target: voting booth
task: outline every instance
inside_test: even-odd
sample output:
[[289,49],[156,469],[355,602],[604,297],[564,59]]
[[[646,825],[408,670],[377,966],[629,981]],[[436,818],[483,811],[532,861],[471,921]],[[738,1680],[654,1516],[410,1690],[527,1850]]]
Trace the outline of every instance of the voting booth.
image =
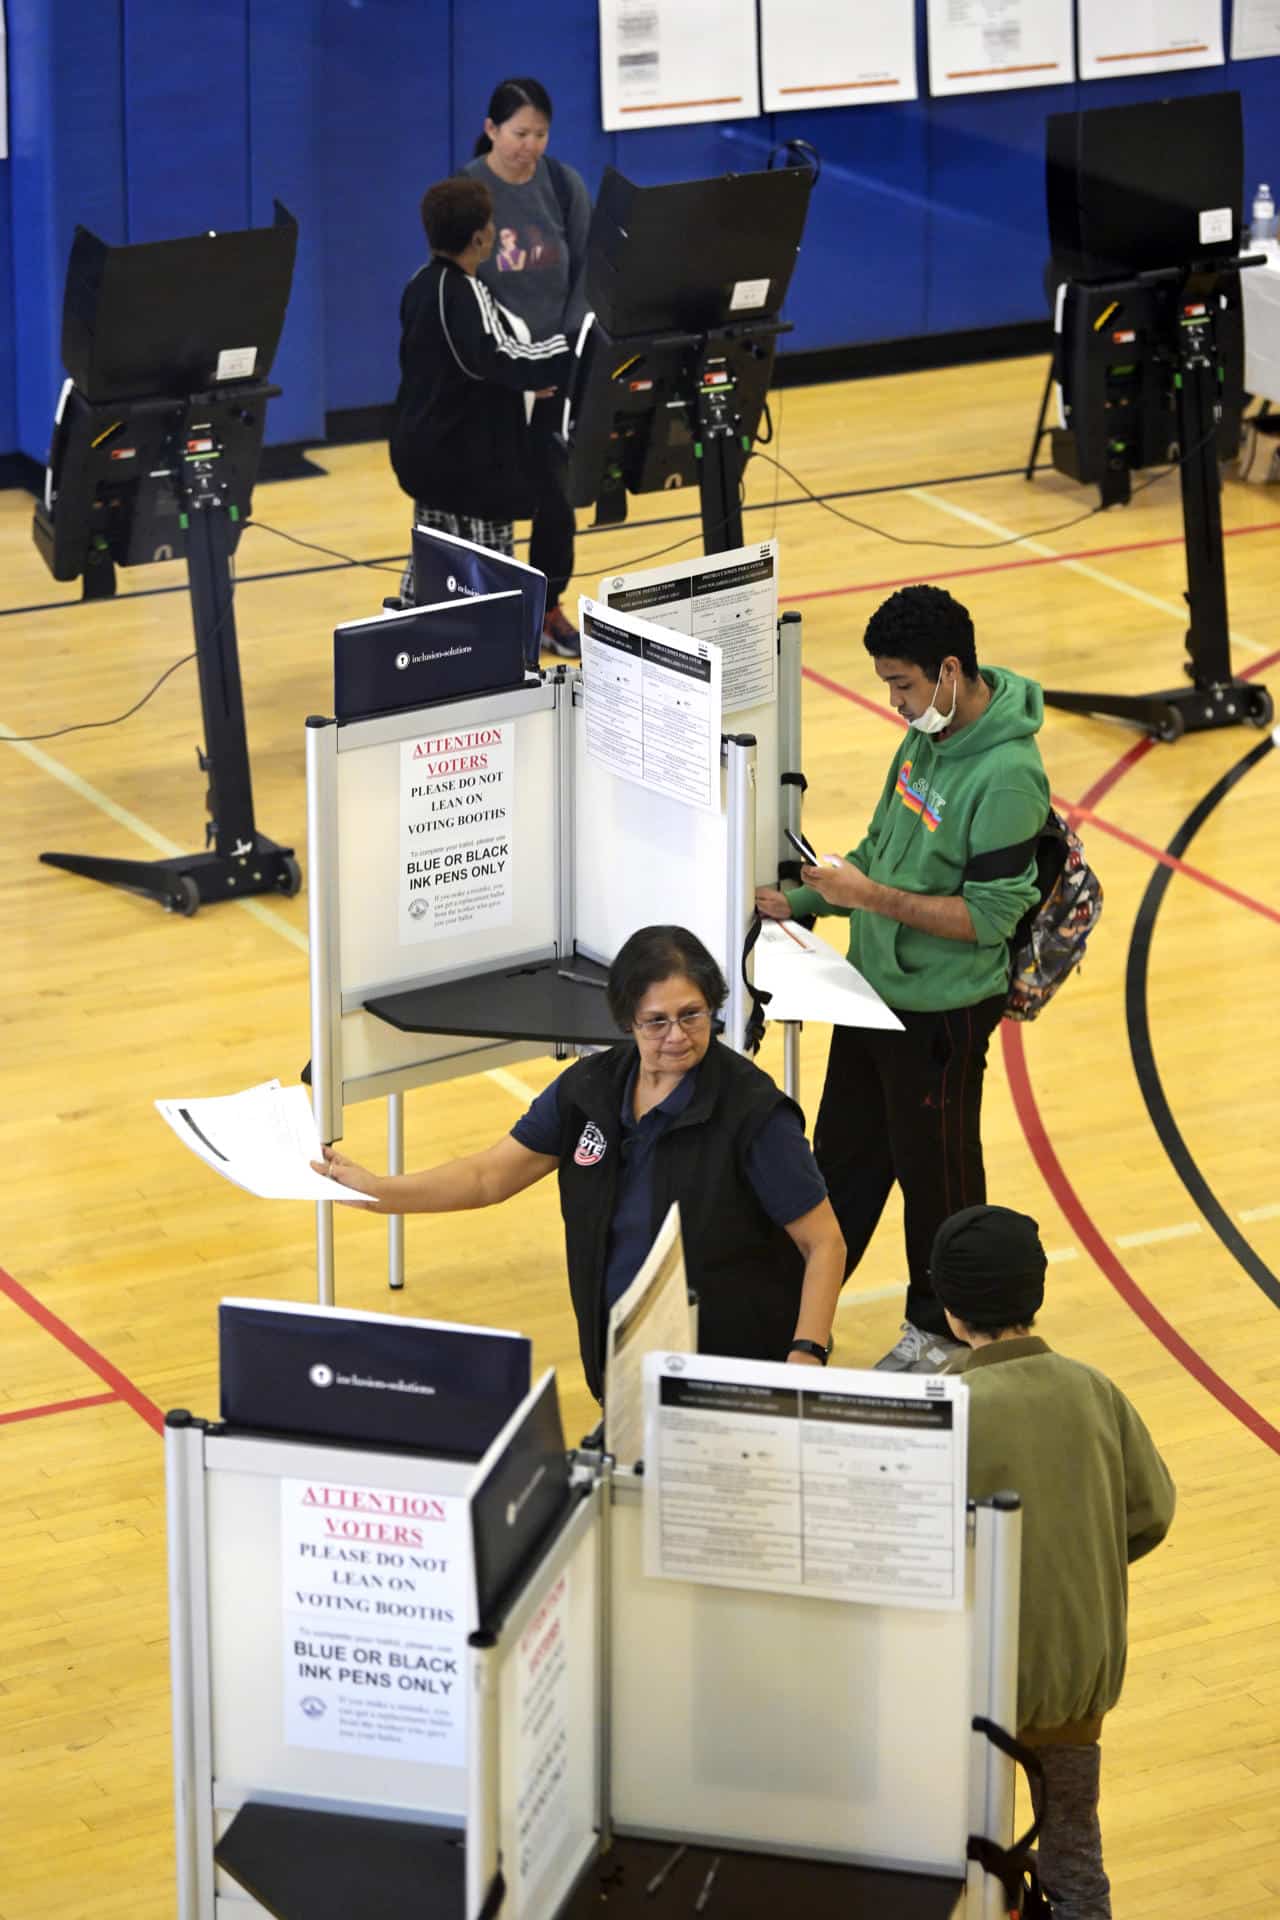
[[[786,1911],[992,1920],[1005,1910],[1002,1884],[969,1859],[973,1835],[1006,1847],[1012,1834],[1013,1772],[974,1721],[1014,1726],[1021,1514],[1013,1495],[973,1508],[964,1499],[965,1384],[654,1353],[645,1360],[646,1460],[616,1469],[611,1455],[565,1454],[550,1374],[533,1386],[478,1458],[406,1442],[377,1445],[297,1431],[226,1418],[216,1426],[173,1412],[166,1425],[179,1920],[327,1920],[356,1913],[578,1920],[607,1898],[620,1914],[704,1911],[739,1917]],[[311,1310],[279,1364],[284,1381],[320,1367],[394,1401],[399,1433],[433,1431],[405,1384],[343,1371],[373,1317]]]
[[[773,883],[789,850],[782,829],[799,818],[800,619],[777,619],[776,542],[652,574],[616,577],[582,605],[584,664],[504,691],[471,693],[400,711],[308,720],[306,739],[310,892],[311,1086],[321,1141],[341,1139],[345,1106],[361,1099],[387,1098],[389,1170],[403,1170],[403,1093],[456,1076],[618,1041],[602,992],[609,964],[630,933],[650,923],[686,924],[717,958],[729,986],[723,1040],[739,1050],[750,1044],[753,1009],[748,939],[756,884]],[[318,1298],[334,1300],[333,1211],[317,1206]],[[390,1221],[390,1283],[403,1282],[403,1220]],[[419,658],[408,646],[392,656],[411,675]]]

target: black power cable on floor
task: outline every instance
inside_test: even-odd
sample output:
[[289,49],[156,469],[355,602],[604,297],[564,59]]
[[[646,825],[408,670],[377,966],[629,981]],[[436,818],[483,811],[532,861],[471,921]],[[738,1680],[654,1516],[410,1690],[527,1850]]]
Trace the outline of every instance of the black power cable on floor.
[[[0,744],[33,744],[79,731],[107,728],[118,725],[129,719],[150,701],[168,679],[182,667],[198,657],[194,648],[166,668],[148,690],[126,711],[110,718],[68,724],[43,732],[25,736],[0,731]],[[230,570],[230,590],[226,605],[210,631],[208,642],[216,638],[233,607],[237,582],[232,559]]]
[[[1075,527],[1108,510],[1108,504],[1101,502],[1073,518],[1044,527],[1030,529],[991,541],[963,542],[896,534],[835,507],[830,500],[816,493],[790,469],[757,447],[750,457],[763,460],[776,468],[801,489],[809,501],[854,527],[898,545],[936,547],[956,551],[985,551],[1002,548]],[[1187,452],[1170,465],[1159,470],[1131,489],[1130,499],[1185,467],[1218,432],[1216,424]]]

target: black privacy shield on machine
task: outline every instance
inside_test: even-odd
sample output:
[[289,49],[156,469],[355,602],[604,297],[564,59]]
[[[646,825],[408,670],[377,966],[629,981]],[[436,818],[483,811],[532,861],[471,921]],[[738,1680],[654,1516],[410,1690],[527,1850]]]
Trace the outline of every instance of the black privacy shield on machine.
[[518,1408],[531,1386],[532,1345],[524,1335],[417,1319],[307,1307],[275,1301],[227,1299],[219,1307],[220,1407],[224,1422],[264,1432],[403,1447],[451,1458],[478,1459]]

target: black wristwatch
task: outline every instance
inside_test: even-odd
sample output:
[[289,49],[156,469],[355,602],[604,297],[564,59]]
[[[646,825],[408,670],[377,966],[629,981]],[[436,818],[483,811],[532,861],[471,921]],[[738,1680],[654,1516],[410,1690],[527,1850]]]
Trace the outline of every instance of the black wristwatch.
[[802,1352],[813,1356],[825,1367],[827,1363],[829,1349],[822,1344],[805,1338],[797,1338],[790,1343],[789,1352]]

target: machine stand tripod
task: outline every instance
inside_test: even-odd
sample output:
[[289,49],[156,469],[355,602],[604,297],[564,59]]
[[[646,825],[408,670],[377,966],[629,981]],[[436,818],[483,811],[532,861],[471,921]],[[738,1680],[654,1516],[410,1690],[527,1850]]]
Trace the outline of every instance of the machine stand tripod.
[[[44,864],[144,895],[187,917],[202,904],[266,893],[297,894],[302,873],[290,847],[281,846],[257,831],[254,821],[250,770],[234,616],[230,559],[236,508],[227,504],[217,469],[222,450],[216,439],[178,457],[172,474],[184,530],[205,742],[199,765],[208,772],[208,851],[150,862],[56,852],[39,855]],[[207,419],[211,395],[192,396],[180,434],[180,446],[191,445],[190,413],[196,409]]]
[[[1184,287],[1170,303],[1175,330],[1173,383],[1181,464],[1181,495],[1188,584],[1185,594],[1190,616],[1186,639],[1188,686],[1133,695],[1044,690],[1045,703],[1069,711],[1110,716],[1132,721],[1158,739],[1171,742],[1185,733],[1245,724],[1265,729],[1273,719],[1273,701],[1267,689],[1232,675],[1222,534],[1221,485],[1218,461],[1219,368],[1214,343],[1211,299],[1186,300]],[[1149,282],[1182,278],[1161,273],[1143,277]]]

